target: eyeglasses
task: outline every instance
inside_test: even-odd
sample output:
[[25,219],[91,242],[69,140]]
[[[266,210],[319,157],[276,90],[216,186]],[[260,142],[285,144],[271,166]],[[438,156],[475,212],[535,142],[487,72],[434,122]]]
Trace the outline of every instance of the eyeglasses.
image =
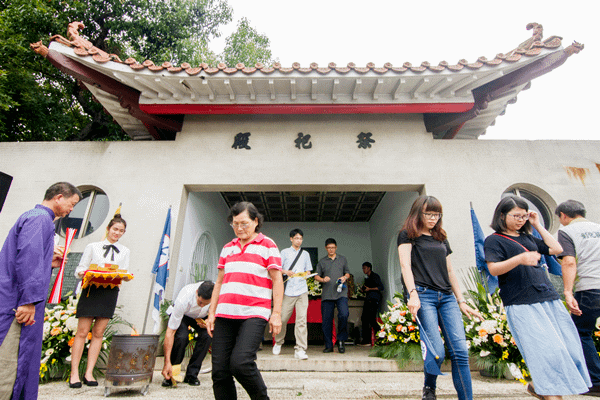
[[527,214],[523,215],[513,214],[506,214],[512,217],[516,220],[521,221],[527,221],[529,219],[529,215]]
[[432,220],[434,219],[438,220],[441,219],[443,214],[441,213],[423,213],[423,214],[427,220],[428,219]]
[[235,230],[239,229],[240,228],[244,230],[248,228],[250,225],[250,223],[240,223],[242,224],[237,223],[233,223],[229,225]]

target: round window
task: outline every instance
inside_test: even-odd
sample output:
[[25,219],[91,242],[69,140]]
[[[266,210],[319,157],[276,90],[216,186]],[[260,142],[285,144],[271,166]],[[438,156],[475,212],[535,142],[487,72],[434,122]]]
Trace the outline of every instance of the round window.
[[82,197],[81,201],[77,203],[69,215],[59,219],[56,223],[56,232],[63,237],[67,228],[78,229],[75,238],[82,238],[100,229],[109,212],[109,203],[108,196],[101,189],[86,187],[85,188],[79,187],[82,193]]
[[519,184],[511,186],[501,195],[504,197],[511,195],[515,195],[524,199],[528,204],[531,211],[537,212],[540,217],[541,224],[548,230],[551,232],[554,224],[553,213],[549,210],[556,208],[556,204],[552,198],[543,190],[532,185],[524,184]]

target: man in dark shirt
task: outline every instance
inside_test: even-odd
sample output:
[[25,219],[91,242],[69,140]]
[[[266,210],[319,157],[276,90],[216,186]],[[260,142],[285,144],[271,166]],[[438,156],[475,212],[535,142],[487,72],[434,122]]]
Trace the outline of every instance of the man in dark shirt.
[[372,264],[369,262],[364,262],[362,266],[363,273],[367,276],[363,286],[363,290],[366,294],[361,320],[362,322],[362,340],[361,345],[367,346],[371,345],[371,327],[376,333],[379,329],[379,325],[377,322],[377,317],[384,287],[381,280],[380,276],[376,273],[372,271]]
[[336,241],[332,238],[327,238],[325,245],[328,255],[320,260],[316,268],[316,273],[315,280],[322,284],[322,299],[321,303],[322,323],[322,329],[324,334],[325,346],[323,352],[328,353],[333,352],[333,320],[335,306],[338,310],[338,327],[337,342],[339,354],[345,352],[344,342],[348,339],[347,323],[349,314],[348,301],[348,289],[346,283],[350,276],[347,260],[344,256],[336,254],[337,248]]

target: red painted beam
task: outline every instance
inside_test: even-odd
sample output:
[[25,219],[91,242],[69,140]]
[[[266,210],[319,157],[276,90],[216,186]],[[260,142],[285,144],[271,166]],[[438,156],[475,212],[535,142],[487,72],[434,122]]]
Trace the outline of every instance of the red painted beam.
[[146,113],[156,115],[173,115],[198,114],[202,115],[217,114],[225,115],[246,114],[383,114],[458,113],[467,111],[473,108],[473,103],[413,103],[409,104],[322,104],[318,105],[312,104],[301,104],[261,105],[239,104],[226,105],[220,104],[140,104],[139,108]]

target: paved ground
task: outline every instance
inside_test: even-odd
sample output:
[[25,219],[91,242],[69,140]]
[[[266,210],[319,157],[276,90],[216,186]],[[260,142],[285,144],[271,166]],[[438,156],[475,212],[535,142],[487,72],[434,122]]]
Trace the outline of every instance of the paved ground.
[[[413,372],[406,373],[402,372],[263,372],[263,377],[269,389],[269,395],[272,400],[283,399],[313,399],[326,400],[349,399],[421,399],[422,374]],[[481,377],[478,373],[473,373],[474,398],[482,400],[489,399],[533,400],[534,398],[526,394],[524,386],[516,381],[499,380]],[[152,399],[213,399],[211,374],[200,375],[201,386],[197,387],[181,384],[176,388],[164,388],[160,386],[161,378],[160,373],[156,372],[148,394],[143,398]],[[64,381],[41,385],[39,399],[65,400],[69,399],[92,399],[104,397],[104,386],[94,388],[70,389]],[[456,397],[450,375],[439,377],[437,394],[439,399],[452,399]],[[124,390],[115,390],[109,397],[116,398],[141,396],[139,389]],[[238,387],[238,399],[249,399],[242,388]],[[571,400],[591,398],[584,396],[566,396],[565,399]]]
[[[309,347],[309,360],[293,360],[293,348],[285,346],[279,356],[272,355],[270,346],[266,346],[258,355],[258,361],[272,400],[285,399],[337,400],[354,399],[420,399],[423,377],[422,372],[390,372],[398,369],[396,364],[368,356],[369,349],[348,346],[346,354],[323,354],[320,347]],[[158,357],[153,380],[145,399],[213,399],[211,373],[200,374],[201,386],[193,387],[186,384],[179,384],[177,388],[164,388],[160,386],[162,379],[160,372],[163,360]],[[513,380],[501,380],[481,377],[478,372],[472,371],[474,398],[481,400],[491,399],[534,400],[526,392],[522,384]],[[66,400],[103,398],[105,393],[102,378],[99,387],[94,388],[70,389],[65,382],[54,382],[40,386],[39,398],[43,400]],[[456,395],[450,374],[438,377],[438,399],[455,399]],[[140,387],[133,387],[129,389],[113,389],[109,398],[141,397]],[[591,398],[584,396],[566,396],[564,400],[582,400]],[[238,399],[249,399],[243,389],[238,386]],[[323,364],[336,371],[323,371]],[[285,368],[294,369],[293,371],[280,370]],[[208,359],[203,366],[210,366]],[[377,369],[381,372],[368,372]]]

